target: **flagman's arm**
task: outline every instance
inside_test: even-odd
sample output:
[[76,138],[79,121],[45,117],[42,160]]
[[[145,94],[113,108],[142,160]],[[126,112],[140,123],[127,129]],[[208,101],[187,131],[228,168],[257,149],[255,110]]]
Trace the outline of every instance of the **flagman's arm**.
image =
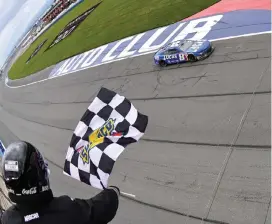
[[2,224],[2,219],[4,212],[4,211],[0,206],[0,224]]
[[114,186],[110,186],[110,187],[104,190],[98,194],[94,197],[88,200],[77,199],[73,200],[78,203],[84,212],[87,212],[90,219],[90,223],[94,223],[105,224],[109,223],[115,216],[116,215],[119,204],[119,200],[120,192],[119,188]]

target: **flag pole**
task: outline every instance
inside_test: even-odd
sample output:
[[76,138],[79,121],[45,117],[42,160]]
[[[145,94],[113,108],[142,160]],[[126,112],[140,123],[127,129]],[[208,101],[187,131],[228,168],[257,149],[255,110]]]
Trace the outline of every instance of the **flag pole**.
[[123,192],[121,190],[120,195],[126,197],[135,198],[136,196],[132,194]]

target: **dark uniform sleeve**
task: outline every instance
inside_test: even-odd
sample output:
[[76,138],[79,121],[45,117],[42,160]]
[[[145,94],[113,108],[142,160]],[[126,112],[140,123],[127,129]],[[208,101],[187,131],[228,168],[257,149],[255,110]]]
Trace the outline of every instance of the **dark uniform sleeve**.
[[1,214],[2,216],[0,220],[0,224],[18,223],[22,223],[22,218],[19,214],[15,209],[15,206],[13,205],[5,211],[2,210],[2,214]]
[[88,200],[76,199],[73,201],[78,204],[83,212],[88,214],[89,219],[90,223],[105,224],[109,223],[115,216],[119,205],[119,196],[120,192],[118,188],[114,187],[110,187],[110,188],[104,190],[98,194],[94,197]]
[[4,211],[4,209],[3,211],[0,207],[0,224],[2,224],[2,219]]

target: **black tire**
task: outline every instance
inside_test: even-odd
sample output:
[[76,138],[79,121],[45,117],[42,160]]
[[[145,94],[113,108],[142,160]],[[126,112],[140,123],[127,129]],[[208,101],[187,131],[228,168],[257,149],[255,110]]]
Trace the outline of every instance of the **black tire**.
[[162,67],[166,67],[167,65],[167,64],[164,60],[160,60],[159,63],[160,66]]
[[188,56],[188,60],[191,62],[193,62],[197,61],[196,57],[194,55],[190,54]]

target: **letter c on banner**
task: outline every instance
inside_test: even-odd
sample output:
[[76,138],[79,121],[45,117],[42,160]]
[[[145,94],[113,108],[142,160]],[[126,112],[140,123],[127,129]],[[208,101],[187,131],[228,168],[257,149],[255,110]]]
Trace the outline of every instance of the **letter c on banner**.
[[160,28],[151,36],[143,46],[139,49],[139,53],[149,52],[154,51],[165,45],[178,31],[185,23],[180,23],[178,27],[170,34],[168,36],[161,44],[153,46],[150,45],[170,26]]

